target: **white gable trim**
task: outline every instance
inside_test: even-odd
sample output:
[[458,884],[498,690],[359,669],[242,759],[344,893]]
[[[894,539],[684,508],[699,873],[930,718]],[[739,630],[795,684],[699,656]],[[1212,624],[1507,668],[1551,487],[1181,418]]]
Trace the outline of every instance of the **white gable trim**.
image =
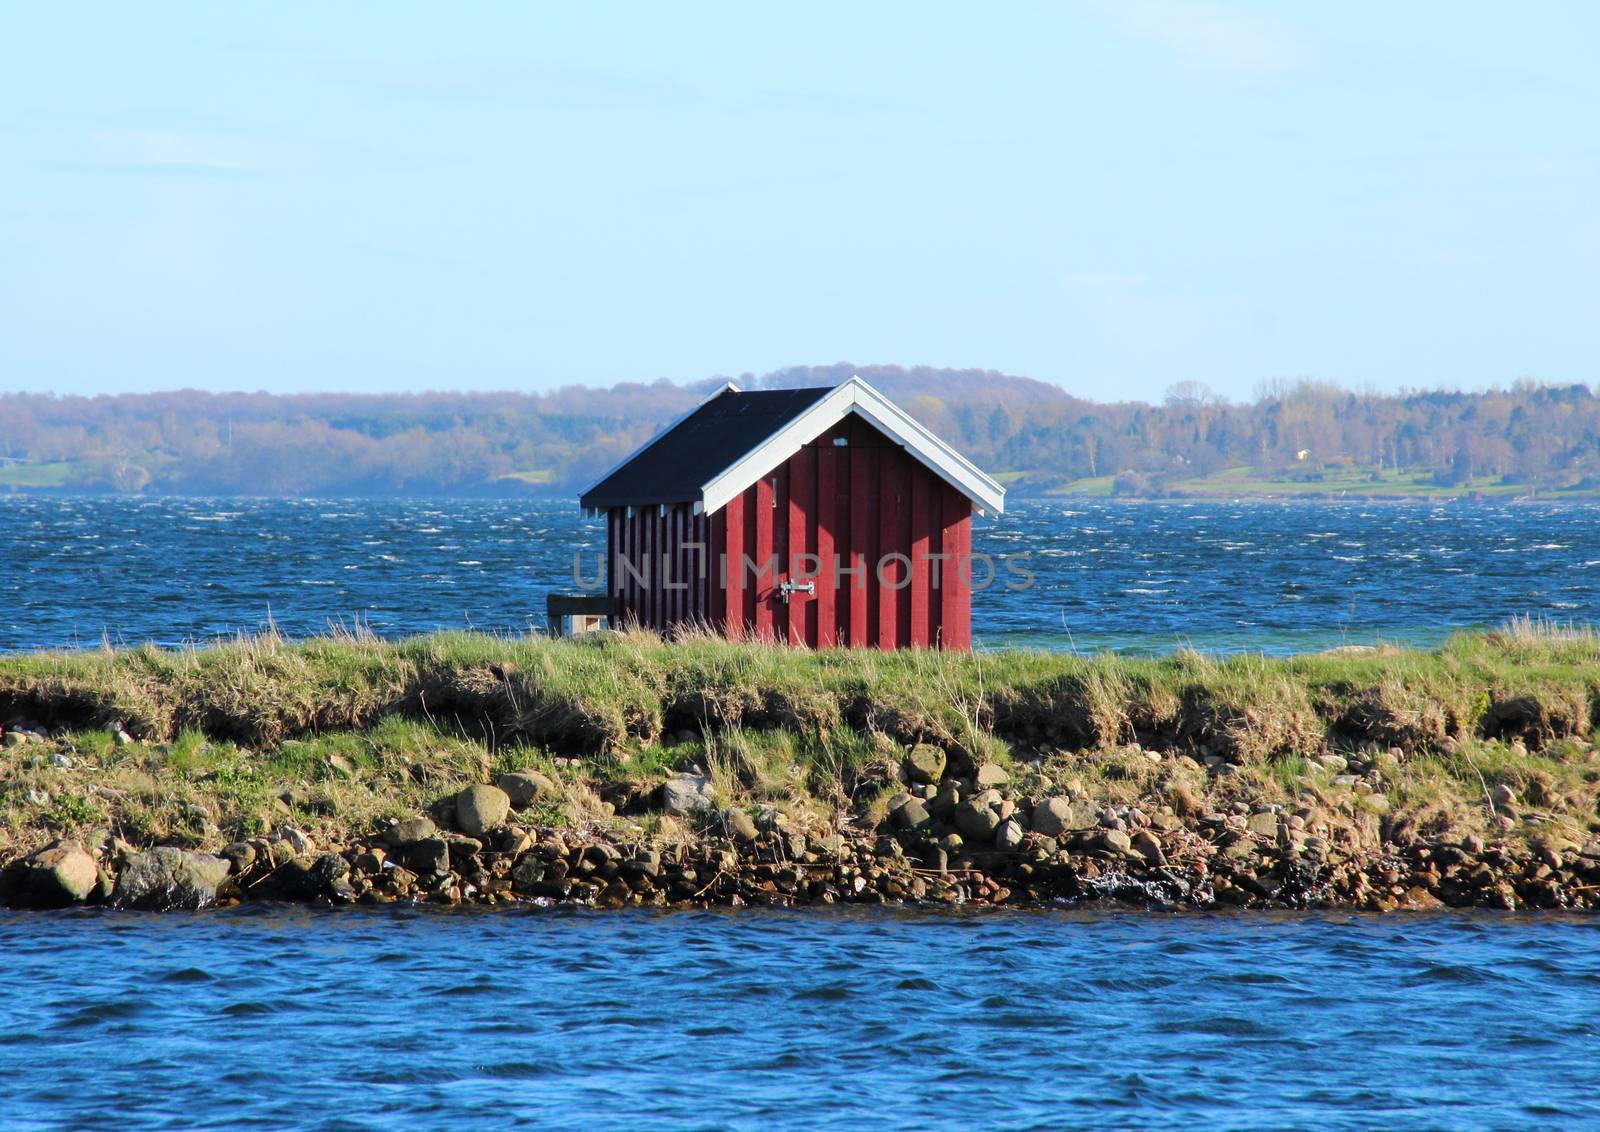
[[620,470],[646,451],[694,413],[713,400],[729,392],[740,392],[739,386],[729,381],[711,393],[689,409],[673,419],[642,445],[614,464],[579,493],[580,500],[589,494]]
[[702,501],[705,513],[715,512],[852,411],[905,448],[911,455],[971,501],[979,512],[1003,512],[1005,489],[859,377],[855,376],[838,386],[807,410],[702,487]]

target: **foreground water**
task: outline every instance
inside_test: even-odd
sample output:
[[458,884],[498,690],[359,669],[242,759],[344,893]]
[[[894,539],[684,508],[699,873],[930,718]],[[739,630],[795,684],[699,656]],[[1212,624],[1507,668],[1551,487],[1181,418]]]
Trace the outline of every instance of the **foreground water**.
[[[1203,649],[1285,653],[1376,641],[1429,645],[1458,628],[1484,628],[1525,613],[1566,621],[1600,621],[1600,508],[1594,505],[1128,504],[1018,502],[1006,515],[979,523],[974,548],[993,556],[1017,556],[1035,580],[1029,589],[986,588],[974,597],[974,629],[980,644],[1152,652],[1187,644]],[[545,593],[574,589],[573,556],[583,577],[594,577],[604,529],[568,504],[518,501],[340,501],[0,498],[0,650],[152,641],[172,645],[276,625],[296,636],[356,622],[388,636],[467,626],[520,633],[542,622]]]
[[1191,916],[1056,912],[949,915],[852,912],[673,914],[532,911],[458,915],[412,911],[330,912],[253,908],[190,916],[0,914],[0,1124],[9,1129],[592,1127],[816,1128],[853,1127],[1575,1128],[1600,1120],[1591,1062],[1600,1034],[1600,926],[1588,921],[1480,916]]

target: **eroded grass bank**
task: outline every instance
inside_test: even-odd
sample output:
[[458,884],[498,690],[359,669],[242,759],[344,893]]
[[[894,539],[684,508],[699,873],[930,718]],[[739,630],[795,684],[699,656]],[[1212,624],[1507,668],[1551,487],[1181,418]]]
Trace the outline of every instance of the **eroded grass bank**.
[[[1394,860],[1425,864],[1439,850],[1508,854],[1556,903],[1584,905],[1600,795],[1600,638],[1523,624],[1495,634],[1458,636],[1438,651],[1346,651],[1287,659],[1179,654],[1160,659],[1086,658],[1022,651],[982,654],[803,652],[697,639],[668,644],[642,634],[559,641],[444,634],[391,643],[345,637],[290,643],[270,636],[184,652],[141,649],[0,657],[0,860],[17,860],[61,838],[90,847],[109,897],[117,854],[160,844],[212,852],[254,841],[251,860],[295,856],[301,843],[347,850],[347,867],[395,822],[427,814],[448,832],[457,791],[522,770],[539,782],[491,839],[461,850],[482,874],[472,890],[491,891],[496,853],[507,893],[511,868],[539,840],[549,861],[592,842],[620,851],[698,853],[723,844],[813,865],[854,851],[857,867],[989,878],[958,896],[1049,892],[1011,875],[1023,863],[1067,870],[1076,884],[1117,870],[1181,872],[1186,893],[1247,866],[1249,878],[1220,891],[1275,896],[1291,876],[1298,892],[1383,906],[1421,888]],[[1498,865],[1464,888],[1465,902],[1530,903]],[[679,774],[704,780],[692,807],[666,805],[661,787]],[[461,890],[460,876],[445,869],[417,881],[416,895]],[[690,885],[697,898],[716,899],[723,890]],[[1338,861],[1356,870],[1338,891]],[[540,880],[535,894],[570,895]],[[606,892],[603,875],[581,896]],[[937,771],[916,769],[937,751]]]

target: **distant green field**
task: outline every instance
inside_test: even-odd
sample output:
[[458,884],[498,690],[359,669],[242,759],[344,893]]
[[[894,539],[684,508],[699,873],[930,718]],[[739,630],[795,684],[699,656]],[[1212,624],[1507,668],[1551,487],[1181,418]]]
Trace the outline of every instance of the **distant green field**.
[[1049,495],[1069,495],[1110,496],[1114,478],[1110,475],[1076,480],[1049,490]]
[[1207,476],[1172,483],[1170,489],[1173,494],[1209,496],[1239,494],[1286,496],[1348,494],[1417,497],[1462,497],[1476,494],[1495,497],[1513,497],[1530,493],[1528,485],[1481,482],[1448,486],[1439,484],[1427,472],[1401,473],[1383,471],[1376,475],[1370,466],[1331,467],[1315,471],[1303,478],[1286,478],[1268,471],[1239,465]]
[[0,488],[55,488],[63,486],[68,480],[73,466],[71,462],[62,461],[42,464],[0,464]]
[[508,473],[498,478],[505,480],[515,480],[537,485],[546,485],[555,482],[555,474],[552,470],[544,469],[532,469]]

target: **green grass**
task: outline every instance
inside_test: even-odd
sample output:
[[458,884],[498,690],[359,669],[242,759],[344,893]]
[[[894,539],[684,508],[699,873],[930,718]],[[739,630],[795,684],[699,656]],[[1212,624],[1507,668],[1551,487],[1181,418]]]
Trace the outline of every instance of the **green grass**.
[[1078,479],[1049,489],[1046,494],[1053,496],[1064,495],[1075,495],[1097,497],[1110,497],[1115,476],[1104,476]]
[[[562,786],[535,814],[545,826],[618,821],[601,797],[643,797],[673,771],[704,767],[724,803],[776,808],[809,827],[869,817],[896,788],[892,774],[909,743],[932,742],[970,763],[1001,762],[1024,790],[1066,789],[1094,801],[1216,806],[1231,800],[1305,802],[1361,816],[1378,804],[1338,784],[1321,760],[1338,753],[1402,752],[1380,787],[1389,817],[1421,828],[1470,828],[1494,819],[1486,793],[1502,782],[1547,816],[1544,826],[1577,838],[1596,818],[1600,754],[1591,741],[1600,715],[1600,636],[1586,629],[1518,621],[1493,634],[1457,635],[1439,649],[1317,654],[1282,659],[1179,653],[1159,658],[1089,657],[1022,650],[975,654],[792,650],[695,636],[672,644],[640,632],[561,640],[449,632],[391,642],[345,635],[293,643],[268,635],[197,649],[58,652],[0,656],[0,717],[69,729],[54,762],[34,743],[0,751],[0,846],[31,844],[62,828],[109,828],[132,840],[213,844],[295,822],[333,841],[427,806],[468,784],[514,768],[537,768]],[[118,745],[106,727],[122,723],[138,741]],[[1203,763],[1223,758],[1235,773],[1209,775]],[[649,827],[664,836],[675,826],[664,818]]]
[[20,488],[39,489],[60,488],[68,482],[75,465],[71,462],[59,461],[34,464],[0,463],[0,488]]
[[1294,469],[1294,474],[1242,466],[1225,469],[1206,476],[1171,482],[1168,489],[1175,495],[1205,497],[1246,495],[1301,496],[1347,495],[1405,498],[1456,498],[1477,495],[1499,498],[1517,497],[1531,493],[1528,484],[1502,484],[1486,477],[1471,483],[1452,485],[1437,484],[1430,472],[1399,473],[1386,469],[1378,472],[1370,465],[1337,465],[1324,468],[1310,463]]

